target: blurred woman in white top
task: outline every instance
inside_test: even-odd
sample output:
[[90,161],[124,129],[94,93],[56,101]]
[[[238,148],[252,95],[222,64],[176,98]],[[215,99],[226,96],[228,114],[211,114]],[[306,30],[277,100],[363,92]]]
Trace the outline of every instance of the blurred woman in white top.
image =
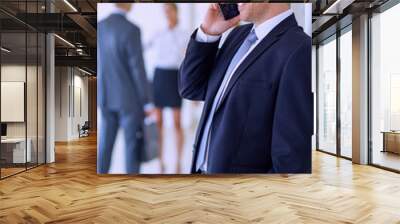
[[178,70],[183,59],[188,41],[189,35],[178,27],[178,9],[176,4],[172,3],[167,3],[163,5],[168,24],[168,27],[155,35],[147,45],[146,43],[146,48],[153,47],[156,53],[155,68],[153,83],[154,97],[154,102],[156,109],[159,131],[159,139],[160,151],[159,156],[161,168],[161,172],[164,173],[165,169],[163,158],[163,134],[162,136],[163,119],[162,112],[164,108],[168,107],[173,109],[173,116],[176,135],[177,151],[177,156],[176,173],[181,173],[181,160],[183,152],[183,147],[184,137],[181,122],[181,111],[182,99],[178,92]]

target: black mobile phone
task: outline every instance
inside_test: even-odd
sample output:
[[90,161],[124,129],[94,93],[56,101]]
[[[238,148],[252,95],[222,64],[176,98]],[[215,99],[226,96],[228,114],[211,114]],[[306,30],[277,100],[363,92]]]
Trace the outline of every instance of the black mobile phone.
[[238,9],[238,4],[232,3],[219,3],[219,6],[223,15],[225,20],[228,20],[233,18],[239,15],[240,13]]

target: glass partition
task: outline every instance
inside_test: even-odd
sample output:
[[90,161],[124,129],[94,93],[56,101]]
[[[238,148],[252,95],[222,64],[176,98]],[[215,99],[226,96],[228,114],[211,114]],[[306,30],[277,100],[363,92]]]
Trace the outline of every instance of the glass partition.
[[0,178],[4,178],[36,166],[45,163],[45,65],[46,54],[45,49],[46,40],[44,34],[32,27],[15,18],[26,13],[39,13],[44,12],[43,8],[45,1],[1,1],[0,6],[5,8],[9,13],[0,12],[0,42],[1,50],[0,65],[1,69],[0,78],[1,102],[0,109],[1,133],[0,156]]
[[26,63],[27,59],[26,36],[26,32],[12,32],[8,33],[2,32],[1,37],[2,54],[1,61],[1,124],[2,128],[1,147],[1,159],[2,163],[1,170],[2,178],[26,170],[26,162],[30,162],[31,151],[26,150],[27,146],[26,135],[27,131],[26,120],[26,82],[27,68]]
[[336,36],[333,36],[323,43],[320,44],[318,48],[318,96],[318,149],[324,151],[331,153],[336,153],[336,91],[336,79],[337,75],[336,70]]

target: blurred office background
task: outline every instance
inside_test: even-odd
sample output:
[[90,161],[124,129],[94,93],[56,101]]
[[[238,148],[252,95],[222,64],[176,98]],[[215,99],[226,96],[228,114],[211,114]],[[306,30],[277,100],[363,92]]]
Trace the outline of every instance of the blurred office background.
[[[140,27],[142,36],[143,45],[145,45],[161,30],[167,27],[167,20],[164,13],[163,4],[159,3],[141,3],[134,4],[133,8],[127,15],[130,21]],[[195,103],[187,100],[183,100],[182,109],[182,117],[181,121],[184,134],[184,138],[183,157],[181,163],[183,173],[189,173],[192,156],[192,147],[198,122],[202,111],[202,102]],[[181,37],[187,39],[191,34],[201,23],[205,13],[210,3],[178,3],[178,7],[179,17],[178,15],[179,22],[178,26],[187,33],[187,37]],[[165,109],[163,113],[164,117],[164,130],[163,134],[164,138],[163,147],[164,159],[166,167],[165,172],[171,174],[175,173],[175,168],[177,153],[173,117],[171,109]],[[112,160],[111,173],[124,173],[124,148],[123,131],[120,130],[114,147],[114,151]],[[310,3],[305,4],[292,4],[291,6],[295,14],[299,24],[304,28],[305,32],[311,36],[311,15],[312,8]],[[143,52],[148,79],[151,81],[154,75],[155,53],[154,49],[150,49]],[[98,6],[98,21],[105,19],[116,9],[113,3],[100,3]],[[141,165],[141,173],[160,173],[159,160],[155,159]],[[102,115],[98,109],[98,119]],[[228,33],[228,31],[222,38]]]

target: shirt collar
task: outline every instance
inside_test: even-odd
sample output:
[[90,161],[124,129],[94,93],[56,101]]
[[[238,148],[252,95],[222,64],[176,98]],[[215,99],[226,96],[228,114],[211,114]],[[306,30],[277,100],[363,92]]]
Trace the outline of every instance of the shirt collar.
[[117,14],[121,15],[126,16],[127,12],[117,7],[115,7],[112,12],[112,14]]
[[277,15],[267,20],[261,24],[257,26],[254,25],[253,28],[255,31],[256,35],[258,39],[259,40],[263,39],[266,35],[270,33],[275,27],[285,19],[294,13],[293,12],[290,8],[289,10],[288,10]]
[[171,29],[168,27],[166,28],[168,32],[169,31],[174,32],[178,29],[178,25],[177,25]]

